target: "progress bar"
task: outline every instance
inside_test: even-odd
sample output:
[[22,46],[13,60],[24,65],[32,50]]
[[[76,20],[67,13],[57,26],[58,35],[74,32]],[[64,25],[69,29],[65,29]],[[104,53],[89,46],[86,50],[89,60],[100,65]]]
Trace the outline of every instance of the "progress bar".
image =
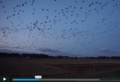
[[38,82],[36,81],[43,82],[66,82],[64,81],[69,82],[88,82],[86,81],[91,82],[120,82],[120,80],[118,79],[47,79],[33,78],[13,78],[12,82]]
[[16,81],[14,82],[19,81],[39,81],[39,79],[37,78],[13,78],[13,81]]
[[55,82],[59,81],[63,81],[61,82],[66,81],[70,82],[73,81],[100,81],[100,79],[45,79],[33,78],[27,79],[29,78],[13,78],[13,82],[18,82],[16,81],[20,82],[21,80],[21,82],[28,81],[39,81],[43,82],[43,81],[48,82],[52,82],[55,81],[53,82],[57,81]]

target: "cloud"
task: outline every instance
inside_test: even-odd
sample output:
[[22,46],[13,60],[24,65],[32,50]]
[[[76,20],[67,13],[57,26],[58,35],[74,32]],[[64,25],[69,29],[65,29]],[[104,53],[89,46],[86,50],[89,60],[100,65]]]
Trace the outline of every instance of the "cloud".
[[3,48],[4,49],[0,49],[0,52],[13,53],[17,53],[21,54],[23,52],[20,51],[11,49]]
[[30,54],[34,53],[38,53],[36,51],[32,50],[26,50],[18,49],[6,48],[0,48],[0,52],[11,53],[20,53],[18,54],[27,53],[32,53]]
[[22,54],[23,53],[27,53],[34,54],[32,53],[40,54],[41,53],[55,56],[58,55],[65,55],[65,52],[62,52],[58,50],[56,50],[49,48],[40,48],[36,50],[37,49],[30,50],[26,50],[18,49],[4,48],[0,48],[0,52],[13,53],[17,53]]
[[118,52],[114,50],[109,48],[101,48],[97,50],[101,51],[99,52],[110,54],[114,54]]
[[43,53],[54,56],[60,55],[63,56],[72,56],[74,54],[70,54],[70,53],[58,50],[49,48],[40,48],[35,51],[39,53]]
[[58,52],[60,51],[48,48],[40,48],[39,50],[43,52],[55,52],[53,53]]

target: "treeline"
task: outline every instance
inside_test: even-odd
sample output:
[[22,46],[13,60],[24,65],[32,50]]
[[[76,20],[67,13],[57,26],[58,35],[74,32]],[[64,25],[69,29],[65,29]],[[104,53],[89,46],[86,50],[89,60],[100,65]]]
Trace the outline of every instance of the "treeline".
[[54,56],[50,56],[45,54],[31,54],[25,53],[21,54],[15,53],[1,53],[0,51],[0,57],[11,57],[24,58],[54,58]]
[[50,56],[46,54],[31,54],[25,53],[21,54],[15,53],[4,53],[0,52],[0,57],[3,58],[9,57],[20,58],[53,58],[66,59],[120,59],[120,56],[114,56],[108,57],[110,56],[105,56],[91,57],[74,57],[64,56],[58,55],[60,56]]

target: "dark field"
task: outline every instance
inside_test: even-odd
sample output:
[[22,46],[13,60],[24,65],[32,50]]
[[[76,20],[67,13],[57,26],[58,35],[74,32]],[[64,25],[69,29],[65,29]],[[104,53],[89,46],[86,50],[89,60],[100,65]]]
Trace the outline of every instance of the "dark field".
[[34,77],[36,75],[42,75],[43,77],[54,78],[60,78],[64,77],[68,78],[89,77],[120,77],[120,60],[116,59],[50,59],[28,58],[29,59],[23,58],[0,58],[0,75],[5,75],[13,77]]

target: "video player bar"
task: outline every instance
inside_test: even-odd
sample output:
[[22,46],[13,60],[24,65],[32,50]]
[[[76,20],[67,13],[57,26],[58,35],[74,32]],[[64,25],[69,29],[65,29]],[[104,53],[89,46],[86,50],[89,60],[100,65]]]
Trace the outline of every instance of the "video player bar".
[[101,80],[99,79],[41,79],[33,78],[35,79],[31,78],[27,79],[29,78],[13,78],[13,82],[16,81],[14,82],[20,81],[18,82],[23,81],[38,81],[42,82],[40,81],[44,82],[48,81],[46,82],[51,82],[55,81],[53,82],[61,81],[61,82],[65,81],[69,82],[74,81],[96,81],[94,82],[99,81]]
[[52,79],[48,78],[50,79],[46,78],[42,78],[42,76],[38,75],[36,75],[35,78],[11,78],[11,80],[9,76],[1,76],[0,78],[0,82],[120,82],[120,78],[99,78],[101,79],[95,78],[88,78],[90,79],[86,78],[82,79],[84,78],[76,79],[54,79],[50,78]]

